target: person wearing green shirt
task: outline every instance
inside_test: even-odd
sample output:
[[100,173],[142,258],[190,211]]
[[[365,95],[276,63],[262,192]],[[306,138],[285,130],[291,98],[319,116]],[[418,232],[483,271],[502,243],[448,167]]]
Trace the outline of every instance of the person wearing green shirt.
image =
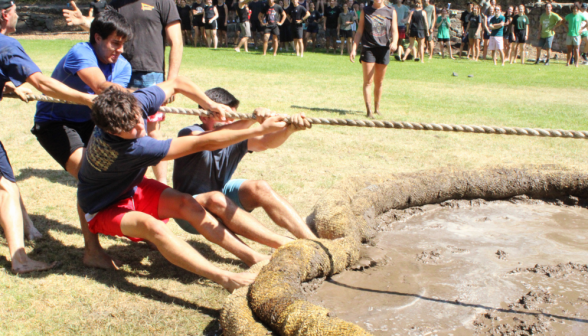
[[586,21],[586,19],[580,12],[580,5],[576,3],[572,8],[572,13],[567,15],[565,18],[565,27],[567,31],[567,35],[566,42],[568,52],[567,53],[567,67],[571,64],[572,55],[574,58],[575,67],[579,67],[579,50],[581,42],[581,36],[582,23]]
[[492,51],[492,58],[495,66],[497,64],[497,60],[496,51],[498,50],[500,54],[501,58],[502,66],[504,66],[505,62],[504,52],[503,47],[503,39],[505,22],[506,20],[501,11],[501,6],[495,6],[494,12],[494,16],[490,20],[488,26],[490,30],[489,45],[489,50]]
[[521,4],[518,8],[518,14],[515,13],[511,23],[511,30],[513,38],[515,41],[513,48],[515,53],[511,53],[510,65],[514,63],[519,49],[520,51],[521,64],[525,64],[525,52],[526,42],[528,37],[529,23],[530,23],[529,19],[526,15],[525,6]]
[[[584,63],[582,64],[588,64],[588,55],[587,57],[588,49],[588,30],[586,30],[586,26],[584,26],[584,28],[581,32],[581,39],[585,41],[585,44],[584,49],[581,55],[582,59],[583,57]],[[583,3],[581,7],[581,13],[584,17],[587,21],[588,19],[588,5],[587,3]]]
[[551,50],[553,41],[555,34],[555,29],[563,23],[562,18],[557,14],[552,12],[552,6],[549,2],[545,6],[545,13],[540,16],[539,23],[539,35],[540,37],[536,49],[537,58],[534,64],[538,64],[541,58],[541,51],[542,49],[547,51],[547,56],[546,60],[544,64],[549,66],[549,61],[551,57]]
[[433,59],[434,41],[433,34],[435,26],[436,9],[434,5],[430,4],[430,0],[424,0],[424,6],[423,10],[426,12],[429,32],[426,38],[426,47],[429,53],[429,59]]
[[[438,41],[440,44],[440,49],[442,53],[442,58],[446,57],[445,56],[445,45],[448,48],[451,59],[455,59],[452,54],[452,50],[450,42],[450,34],[451,20],[449,17],[447,8],[443,8],[441,14],[437,19],[435,23],[435,27],[436,27],[438,31],[437,36]],[[433,50],[433,48],[430,49]]]

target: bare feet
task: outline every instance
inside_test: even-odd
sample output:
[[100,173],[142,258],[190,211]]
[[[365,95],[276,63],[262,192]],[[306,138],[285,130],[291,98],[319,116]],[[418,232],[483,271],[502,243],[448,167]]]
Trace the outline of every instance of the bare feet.
[[42,236],[42,235],[31,222],[25,222],[24,225],[24,239],[32,241],[43,237]]
[[379,110],[376,109],[374,113],[377,115],[381,115],[381,112],[380,114]]
[[375,118],[372,112],[370,111],[368,111],[367,116],[368,118],[373,119]]
[[253,283],[258,273],[229,273],[229,275],[224,278],[220,283],[225,289],[231,293],[235,290],[241,287],[249,285]]
[[15,274],[23,274],[32,272],[37,271],[43,271],[48,270],[53,268],[59,264],[57,261],[50,263],[52,264],[47,264],[42,262],[31,259],[27,256],[24,261],[20,262],[16,260],[12,260],[12,266],[11,271]]
[[86,250],[84,254],[83,261],[84,265],[95,268],[110,269],[118,270],[121,265],[122,267],[122,262],[111,258],[111,257],[102,250],[101,251],[92,253],[87,251]]

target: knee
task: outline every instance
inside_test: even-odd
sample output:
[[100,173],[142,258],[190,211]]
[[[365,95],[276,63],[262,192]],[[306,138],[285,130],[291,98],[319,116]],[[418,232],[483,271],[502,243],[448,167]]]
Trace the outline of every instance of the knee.
[[199,204],[191,195],[187,194],[183,194],[179,197],[178,198],[177,203],[178,207],[178,211],[182,216],[180,217],[186,217],[186,213],[200,212],[204,213],[204,209]]
[[212,192],[207,196],[210,196],[206,199],[205,208],[208,209],[214,213],[218,213],[226,211],[229,205],[227,198],[223,193],[219,192]]
[[259,204],[263,200],[268,198],[273,194],[273,190],[267,182],[262,180],[258,180],[256,181],[250,181],[249,185],[244,189],[244,197],[251,200],[255,201],[255,204]]
[[163,238],[172,235],[171,231],[169,229],[164,222],[161,221],[154,218],[150,218],[143,223],[143,226],[146,233],[146,239],[153,241],[161,240]]

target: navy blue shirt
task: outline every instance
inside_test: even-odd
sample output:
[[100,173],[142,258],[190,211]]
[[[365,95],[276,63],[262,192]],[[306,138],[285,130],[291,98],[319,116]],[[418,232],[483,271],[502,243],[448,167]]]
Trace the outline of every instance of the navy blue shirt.
[[6,82],[10,81],[17,87],[23,84],[29,76],[37,72],[42,72],[26,53],[20,43],[16,39],[0,34],[0,100],[2,99],[2,95],[4,88]]
[[[225,185],[231,178],[241,160],[248,151],[248,141],[246,140],[239,143],[214,151],[203,151],[179,158],[174,160],[173,183],[173,187],[178,191],[192,195],[213,191],[221,191]],[[202,132],[205,130],[199,125],[194,125],[184,128],[179,132],[178,137],[187,136],[191,135],[193,131]]]
[[[133,196],[137,186],[142,180],[148,167],[158,164],[167,154],[172,140],[156,140],[147,136],[130,140],[109,134],[96,127],[84,155],[78,177],[79,179],[77,196],[79,204],[86,214],[94,214],[119,201]],[[164,91],[157,86],[153,86],[133,92],[142,109],[145,118],[156,113],[166,97]]]
[[[87,68],[95,67],[100,69],[104,75],[107,81],[127,87],[130,80],[132,71],[130,63],[121,55],[114,64],[103,64],[98,58],[92,45],[88,42],[75,44],[61,60],[53,71],[52,77],[75,90],[91,94],[95,93],[77,74],[77,72]],[[62,122],[85,122],[91,120],[90,116],[91,110],[89,107],[76,105],[38,102],[34,121],[38,123],[55,121]]]

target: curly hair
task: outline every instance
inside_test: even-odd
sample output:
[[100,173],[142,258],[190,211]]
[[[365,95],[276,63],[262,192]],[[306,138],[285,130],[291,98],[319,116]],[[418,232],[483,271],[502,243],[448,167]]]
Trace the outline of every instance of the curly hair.
[[91,118],[97,127],[108,133],[115,135],[132,129],[136,126],[140,119],[141,114],[137,99],[132,93],[118,89],[112,86],[102,92],[94,101],[91,114]]

